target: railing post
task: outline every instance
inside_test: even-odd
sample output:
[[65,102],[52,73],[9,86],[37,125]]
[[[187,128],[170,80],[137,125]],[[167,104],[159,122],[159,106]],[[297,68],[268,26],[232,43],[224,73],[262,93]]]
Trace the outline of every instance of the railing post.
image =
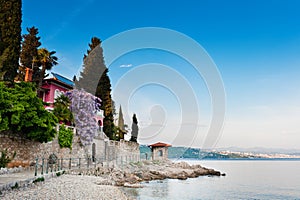
[[49,166],[48,165],[49,161],[50,160],[46,159],[47,160],[46,167],[46,174],[48,174],[48,170]]
[[71,169],[71,157],[69,160],[69,169]]
[[60,164],[59,166],[60,162],[59,157],[57,160],[57,164],[56,171],[59,171],[60,169]]
[[42,158],[42,164],[41,175],[43,175],[44,163],[44,158]]
[[35,171],[35,176],[37,176],[37,172],[38,164],[38,158],[36,158]]
[[81,158],[79,158],[79,170],[81,166]]
[[61,170],[63,170],[63,158],[61,158]]

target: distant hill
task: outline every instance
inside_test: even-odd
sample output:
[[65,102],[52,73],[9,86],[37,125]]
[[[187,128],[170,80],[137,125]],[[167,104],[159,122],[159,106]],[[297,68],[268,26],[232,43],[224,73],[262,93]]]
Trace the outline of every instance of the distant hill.
[[[225,159],[230,157],[226,155],[222,155],[214,152],[201,152],[200,149],[196,148],[178,147],[169,147],[168,152],[168,158],[173,159],[179,158],[194,159]],[[151,157],[151,150],[148,146],[144,145],[140,145],[140,151],[142,155],[142,157],[144,157],[147,152],[148,158]]]
[[[168,158],[198,158],[199,156],[199,152],[200,150],[195,148],[177,147],[169,147],[168,152]],[[148,153],[146,154],[151,155],[151,150],[148,146],[144,145],[140,145],[140,150],[141,154],[143,154]]]
[[[226,148],[210,150],[202,150],[198,148],[176,147],[169,147],[168,152],[168,158],[173,159],[179,158],[192,159],[219,159],[217,160],[224,159],[274,159],[278,158],[291,159],[291,158],[298,159],[300,158],[300,152],[295,151],[291,150],[287,150],[283,153],[275,149],[254,148],[248,149],[234,148],[230,148],[226,149]],[[140,145],[141,158],[146,158],[146,153],[149,160],[151,156],[151,150],[148,146],[144,145]]]

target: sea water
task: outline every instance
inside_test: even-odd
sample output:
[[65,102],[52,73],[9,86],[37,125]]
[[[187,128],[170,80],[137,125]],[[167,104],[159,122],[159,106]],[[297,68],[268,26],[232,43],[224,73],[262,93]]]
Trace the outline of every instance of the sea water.
[[180,200],[216,199],[300,199],[300,161],[255,160],[223,161],[216,160],[212,161],[196,160],[184,160],[191,164],[199,164],[206,167],[215,169],[220,171],[226,173],[226,177],[215,177],[203,176],[196,178],[192,178],[185,180],[180,180],[168,179],[161,181],[151,181],[148,183],[143,183],[144,188],[138,188],[126,189],[126,192],[137,199],[144,200],[161,200],[165,199]]

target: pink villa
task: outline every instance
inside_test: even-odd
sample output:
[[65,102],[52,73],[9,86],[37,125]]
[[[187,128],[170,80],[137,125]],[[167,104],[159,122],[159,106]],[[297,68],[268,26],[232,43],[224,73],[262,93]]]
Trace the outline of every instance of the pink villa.
[[63,94],[68,91],[73,89],[74,85],[73,81],[70,80],[58,74],[54,73],[52,73],[53,77],[51,78],[44,79],[42,85],[42,90],[39,96],[43,101],[49,104],[49,105],[44,107],[48,110],[53,110],[54,106],[55,99],[62,94]]
[[[51,73],[53,77],[44,79],[42,85],[42,90],[39,96],[43,101],[49,104],[50,105],[45,106],[45,110],[52,111],[54,108],[54,103],[56,98],[62,94],[74,88],[74,82],[71,80],[67,78],[56,73],[51,72],[53,73]],[[100,128],[100,132],[103,132],[103,121],[104,115],[103,110],[101,110],[95,114],[95,118],[97,121]]]

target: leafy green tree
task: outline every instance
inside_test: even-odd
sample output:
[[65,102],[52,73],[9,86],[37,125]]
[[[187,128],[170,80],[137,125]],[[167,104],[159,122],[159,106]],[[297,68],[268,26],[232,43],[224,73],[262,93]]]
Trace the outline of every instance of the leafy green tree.
[[28,28],[27,27],[28,34],[24,34],[23,36],[22,47],[20,56],[21,66],[19,67],[18,80],[24,80],[25,72],[26,67],[34,69],[33,70],[33,81],[38,81],[35,79],[39,78],[38,75],[40,71],[37,65],[38,53],[38,48],[41,46],[40,37],[36,36],[38,35],[38,29],[33,26],[34,27]]
[[32,83],[27,83],[23,82],[14,84],[13,87],[7,87],[2,81],[0,84],[0,131],[7,131],[19,134],[25,138],[42,142],[46,142],[51,141],[56,134],[56,130],[54,129],[55,125],[56,127],[57,119],[54,114],[49,112],[44,109],[43,103],[41,99],[37,97],[36,93],[36,89]]
[[22,4],[21,0],[0,0],[0,72],[2,80],[6,81],[13,82],[16,76],[19,65],[20,48],[21,40],[21,23],[22,13],[21,8]]
[[42,80],[44,79],[46,72],[46,70],[51,70],[53,66],[58,64],[57,60],[59,59],[55,56],[53,55],[57,52],[53,51],[49,51],[45,48],[40,48],[42,49],[38,49],[38,61],[42,67],[39,80],[39,86],[38,88],[40,89],[42,85]]
[[53,114],[58,118],[59,122],[61,122],[67,124],[71,124],[73,121],[73,115],[69,108],[70,108],[71,101],[70,100],[68,97],[62,94],[63,95],[61,95],[55,99]]

